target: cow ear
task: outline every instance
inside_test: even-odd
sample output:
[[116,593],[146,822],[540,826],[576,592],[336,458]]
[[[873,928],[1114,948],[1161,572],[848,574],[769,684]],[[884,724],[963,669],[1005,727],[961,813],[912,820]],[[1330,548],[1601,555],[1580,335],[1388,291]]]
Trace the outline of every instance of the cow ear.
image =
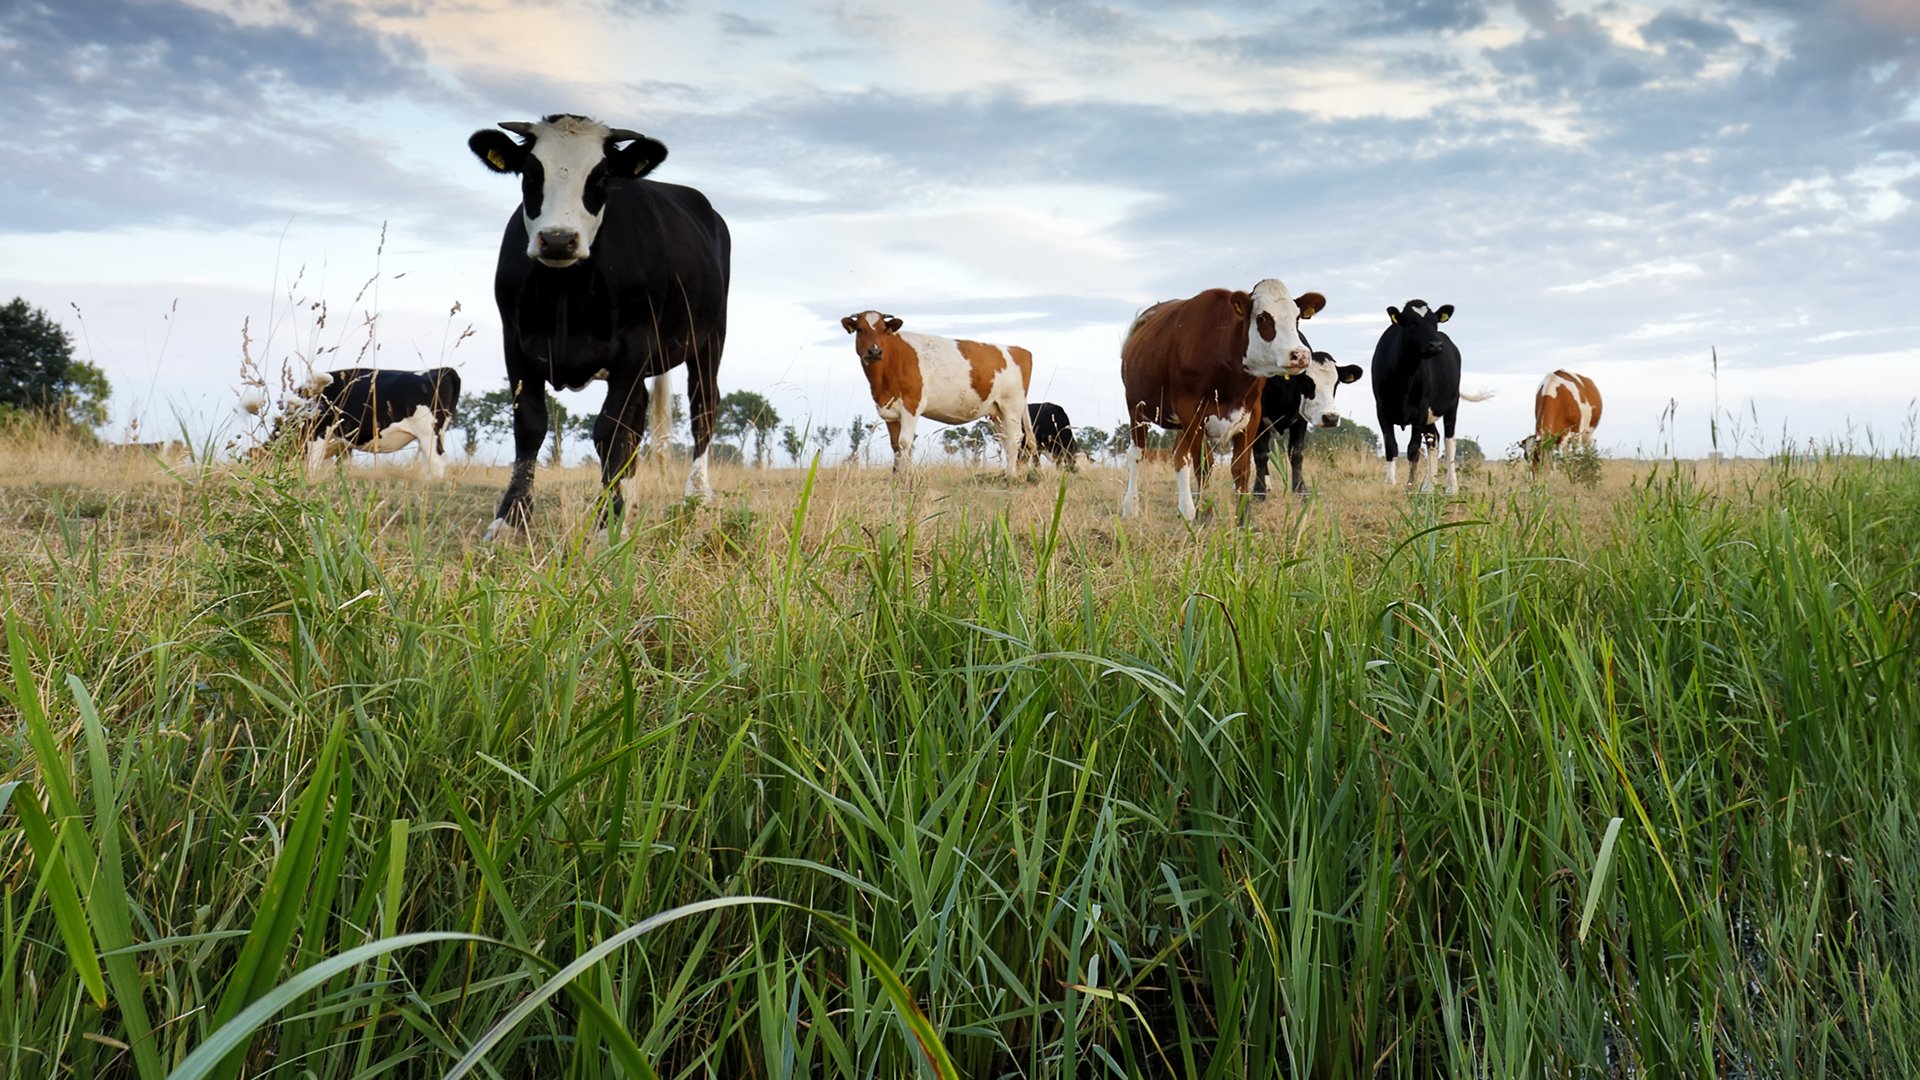
[[903,320],[897,317],[889,316],[884,316],[884,325],[889,332],[898,333],[904,325]]
[[1396,307],[1389,305],[1386,310],[1391,324],[1397,324],[1399,319],[1399,312]]
[[1437,322],[1444,323],[1449,321],[1454,311],[1454,306],[1450,304],[1445,304],[1437,309]]
[[[622,131],[614,138],[610,138],[606,153],[610,175],[625,177],[644,177],[660,164],[667,155],[667,148],[660,141],[635,133]],[[630,139],[624,147],[615,148],[612,144],[619,138],[624,136]]]
[[1230,297],[1231,308],[1236,319],[1245,319],[1249,317],[1251,310],[1251,299],[1250,294],[1236,290]]
[[1339,380],[1340,384],[1349,384],[1358,381],[1364,373],[1362,367],[1358,365],[1343,365],[1338,367]]
[[1326,307],[1326,298],[1318,292],[1308,292],[1294,299],[1299,311],[1299,317],[1303,319],[1310,319],[1316,313]]
[[469,149],[490,169],[498,173],[517,173],[521,171],[527,148],[498,129],[483,129],[474,133],[468,140]]
[[854,316],[850,315],[842,318],[840,322],[847,333],[857,333],[858,325]]

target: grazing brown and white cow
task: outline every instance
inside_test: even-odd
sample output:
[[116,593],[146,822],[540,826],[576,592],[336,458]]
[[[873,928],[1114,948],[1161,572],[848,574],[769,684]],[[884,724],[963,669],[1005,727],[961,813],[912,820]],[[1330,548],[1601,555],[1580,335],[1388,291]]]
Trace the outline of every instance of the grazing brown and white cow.
[[1591,449],[1594,441],[1593,433],[1601,417],[1602,400],[1596,384],[1589,377],[1557,369],[1544,379],[1537,391],[1535,408],[1536,426],[1534,434],[1522,441],[1522,446],[1536,473],[1549,466],[1553,450],[1559,445],[1579,444]]
[[1215,288],[1183,300],[1162,301],[1137,314],[1121,346],[1121,373],[1128,407],[1132,444],[1128,452],[1128,481],[1121,508],[1122,517],[1135,516],[1138,508],[1138,474],[1150,424],[1179,431],[1173,451],[1178,512],[1190,521],[1196,513],[1191,477],[1200,466],[1204,446],[1220,453],[1232,449],[1231,470],[1236,491],[1244,495],[1251,490],[1251,448],[1259,428],[1262,390],[1269,377],[1294,375],[1308,370],[1312,354],[1299,335],[1298,322],[1325,307],[1325,297],[1314,291],[1294,297],[1279,280],[1265,279],[1246,292]]
[[910,467],[916,426],[921,417],[948,424],[964,424],[985,417],[997,424],[1009,475],[1016,471],[1021,453],[1035,450],[1026,401],[1032,373],[1032,354],[1026,349],[901,331],[901,318],[867,309],[841,319],[842,328],[855,336],[855,345],[879,416],[886,423],[895,455],[894,468]]

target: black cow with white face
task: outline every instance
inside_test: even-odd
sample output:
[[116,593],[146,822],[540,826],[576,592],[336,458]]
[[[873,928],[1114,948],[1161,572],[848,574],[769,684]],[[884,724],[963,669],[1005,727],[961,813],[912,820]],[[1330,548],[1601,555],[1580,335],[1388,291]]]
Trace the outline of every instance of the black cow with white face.
[[291,431],[305,449],[306,468],[311,472],[331,457],[345,458],[350,452],[389,453],[417,443],[423,477],[443,477],[445,457],[443,435],[456,410],[462,385],[458,372],[444,367],[418,372],[356,368],[318,373],[295,389],[295,399],[275,423],[266,445],[272,448]]
[[1461,354],[1448,335],[1438,328],[1455,313],[1451,303],[1432,309],[1424,300],[1413,299],[1402,308],[1387,307],[1390,323],[1377,342],[1372,368],[1372,385],[1385,453],[1385,482],[1391,487],[1396,481],[1397,427],[1410,427],[1408,454],[1410,488],[1417,480],[1422,449],[1434,451],[1422,490],[1430,490],[1436,477],[1438,457],[1445,456],[1448,470],[1447,494],[1458,492],[1455,433],[1459,401],[1486,401],[1493,393],[1466,394],[1460,393]]
[[1265,498],[1272,442],[1279,433],[1286,432],[1292,492],[1304,495],[1303,463],[1304,445],[1309,429],[1337,427],[1342,419],[1333,401],[1339,386],[1359,381],[1364,371],[1357,365],[1339,365],[1329,353],[1316,351],[1306,372],[1293,376],[1269,378],[1262,392],[1262,425],[1253,449],[1256,474],[1253,493],[1256,498]]
[[1037,463],[1042,453],[1052,458],[1056,465],[1068,470],[1076,470],[1079,449],[1068,415],[1062,407],[1049,401],[1027,404],[1034,446],[1031,450],[1023,448],[1020,453],[1022,463]]
[[468,147],[493,171],[521,176],[522,202],[506,225],[495,276],[495,297],[502,319],[506,372],[513,394],[515,458],[511,477],[487,536],[525,525],[536,458],[547,431],[546,386],[575,390],[598,378],[608,382],[608,395],[592,432],[614,518],[624,511],[619,482],[630,474],[636,451],[649,422],[664,428],[668,413],[665,373],[686,364],[693,440],[686,496],[710,497],[707,454],[718,408],[717,372],[725,339],[731,246],[729,228],[700,191],[644,178],[667,156],[660,141],[578,116],[558,113],[535,123],[507,123],[472,134]]

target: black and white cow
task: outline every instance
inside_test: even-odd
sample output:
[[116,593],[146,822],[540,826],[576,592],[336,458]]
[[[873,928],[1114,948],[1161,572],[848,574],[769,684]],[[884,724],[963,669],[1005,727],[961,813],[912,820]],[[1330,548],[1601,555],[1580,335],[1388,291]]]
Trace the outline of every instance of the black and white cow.
[[686,496],[711,496],[707,455],[718,409],[717,373],[726,334],[731,242],[728,227],[703,194],[693,188],[644,179],[667,155],[659,140],[574,115],[557,113],[534,123],[510,122],[472,134],[468,146],[490,170],[521,176],[522,201],[505,228],[495,279],[495,297],[501,315],[507,378],[514,394],[515,458],[510,481],[486,535],[526,524],[536,458],[547,433],[546,386],[575,390],[598,378],[607,381],[608,393],[592,432],[612,515],[618,519],[625,505],[618,483],[627,477],[648,422],[663,428],[668,415],[665,373],[685,363],[693,441]]
[[[1458,492],[1455,433],[1459,401],[1480,402],[1492,397],[1493,393],[1462,394],[1459,389],[1461,358],[1459,350],[1439,326],[1451,319],[1455,308],[1449,303],[1433,309],[1423,300],[1409,300],[1403,309],[1387,307],[1390,322],[1376,345],[1372,368],[1372,385],[1385,453],[1385,484],[1396,483],[1397,427],[1410,427],[1408,454],[1410,488],[1417,480],[1422,449],[1433,451],[1422,490],[1430,490],[1436,478],[1438,457],[1445,456],[1448,470],[1446,490],[1449,495]],[[1444,444],[1441,439],[1436,423],[1444,428]]]
[[1027,407],[1034,446],[1032,450],[1023,449],[1020,454],[1023,463],[1038,463],[1041,453],[1051,457],[1057,466],[1070,470],[1076,470],[1079,448],[1067,413],[1061,406],[1048,402],[1028,403]]
[[1306,493],[1303,475],[1304,444],[1310,428],[1335,428],[1342,420],[1333,400],[1339,386],[1358,381],[1364,373],[1359,365],[1340,365],[1327,352],[1315,351],[1307,371],[1299,375],[1269,378],[1262,392],[1262,426],[1254,444],[1255,480],[1253,491],[1255,498],[1265,498],[1273,439],[1285,432],[1293,493]]
[[445,469],[444,430],[452,420],[458,404],[461,382],[458,372],[444,367],[418,372],[355,368],[315,374],[306,384],[295,388],[296,401],[277,419],[267,445],[274,445],[291,428],[304,447],[307,470],[313,471],[331,457],[344,458],[351,450],[386,454],[417,443],[423,476],[442,477]]

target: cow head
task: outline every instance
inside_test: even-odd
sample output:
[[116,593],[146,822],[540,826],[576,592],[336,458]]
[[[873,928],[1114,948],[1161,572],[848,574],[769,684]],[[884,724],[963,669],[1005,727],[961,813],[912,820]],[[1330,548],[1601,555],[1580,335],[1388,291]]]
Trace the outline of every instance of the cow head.
[[855,335],[855,350],[864,365],[880,360],[884,353],[884,339],[888,336],[898,333],[903,325],[902,319],[873,310],[866,310],[843,318],[840,323],[846,331]]
[[1363,369],[1357,365],[1338,365],[1332,356],[1325,352],[1314,352],[1307,372],[1293,377],[1301,392],[1300,415],[1310,427],[1329,428],[1337,427],[1342,419],[1333,402],[1338,386],[1358,381],[1363,376]]
[[503,122],[498,127],[521,137],[516,140],[499,130],[485,129],[474,133],[467,142],[471,150],[494,172],[519,174],[522,179],[522,212],[528,237],[528,257],[550,267],[565,267],[590,257],[606,203],[609,179],[644,177],[664,159],[667,149],[658,141],[625,129],[610,129],[588,118],[556,113],[536,123]]
[[1311,364],[1311,352],[1299,336],[1298,320],[1308,318],[1325,306],[1325,297],[1315,291],[1294,298],[1282,283],[1274,278],[1258,282],[1250,293],[1233,293],[1234,314],[1247,322],[1247,346],[1243,363],[1247,374],[1259,377],[1275,377],[1302,373]]
[[1403,355],[1425,360],[1440,355],[1444,350],[1445,335],[1439,330],[1439,324],[1449,321],[1454,311],[1453,305],[1447,304],[1431,309],[1424,300],[1415,299],[1407,302],[1404,310],[1389,306],[1387,312],[1392,323],[1401,328]]

